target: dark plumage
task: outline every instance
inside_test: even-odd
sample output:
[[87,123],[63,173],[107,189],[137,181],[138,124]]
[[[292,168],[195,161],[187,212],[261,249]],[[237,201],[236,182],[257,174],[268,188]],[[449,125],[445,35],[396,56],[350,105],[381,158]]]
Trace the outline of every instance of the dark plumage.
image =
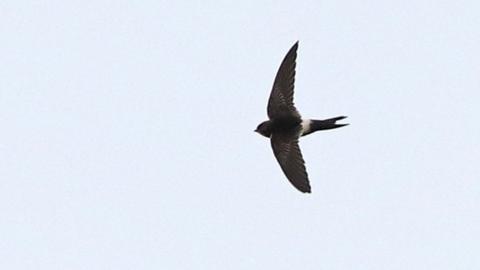
[[286,177],[299,191],[308,193],[312,192],[309,182],[301,151],[298,142],[300,137],[307,135],[319,130],[326,130],[341,127],[348,124],[337,124],[336,121],[346,118],[346,116],[341,116],[324,120],[302,120],[301,116],[295,107],[293,102],[295,75],[296,60],[298,45],[298,40],[289,51],[283,60],[276,75],[275,79],[268,103],[267,112],[269,120],[262,122],[255,131],[266,137],[270,138],[273,151],[276,158]]

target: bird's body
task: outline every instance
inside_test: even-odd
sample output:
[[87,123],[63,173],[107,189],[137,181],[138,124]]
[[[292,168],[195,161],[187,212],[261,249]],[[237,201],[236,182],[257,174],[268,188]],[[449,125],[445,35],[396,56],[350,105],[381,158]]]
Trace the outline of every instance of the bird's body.
[[341,127],[349,124],[336,124],[335,122],[342,119],[346,118],[345,116],[342,116],[324,120],[302,119],[292,119],[270,120],[265,121],[261,123],[255,131],[268,138],[269,138],[273,132],[278,132],[287,131],[293,129],[299,129],[299,137],[305,136],[317,131],[331,129]]
[[294,84],[295,79],[296,53],[298,46],[298,41],[289,51],[282,62],[276,76],[269,100],[267,110],[269,120],[262,122],[255,131],[271,140],[271,145],[275,156],[288,180],[300,191],[310,193],[311,190],[303,158],[298,143],[299,138],[317,131],[338,128],[348,124],[337,124],[336,121],[346,118],[345,116],[341,116],[322,120],[302,119],[293,102]]

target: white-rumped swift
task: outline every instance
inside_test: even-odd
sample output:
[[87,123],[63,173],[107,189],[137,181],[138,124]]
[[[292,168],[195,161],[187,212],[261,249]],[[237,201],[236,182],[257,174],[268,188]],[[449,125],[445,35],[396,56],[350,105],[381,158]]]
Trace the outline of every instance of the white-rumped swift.
[[288,52],[282,62],[276,75],[268,102],[267,111],[269,119],[259,124],[255,131],[271,140],[271,146],[275,156],[282,170],[287,178],[295,188],[304,193],[310,193],[311,189],[301,151],[299,147],[299,138],[319,130],[325,130],[338,128],[349,124],[337,124],[336,121],[346,118],[346,116],[340,116],[323,120],[303,119],[295,107],[293,102],[295,75],[296,60],[298,45],[298,40]]

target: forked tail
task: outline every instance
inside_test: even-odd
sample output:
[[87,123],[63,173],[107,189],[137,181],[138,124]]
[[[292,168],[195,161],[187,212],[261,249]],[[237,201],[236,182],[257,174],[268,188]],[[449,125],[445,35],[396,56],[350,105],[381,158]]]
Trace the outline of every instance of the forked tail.
[[318,130],[327,130],[342,127],[347,125],[349,124],[338,124],[335,122],[346,118],[348,118],[345,116],[340,116],[332,118],[323,120],[312,120],[311,127],[312,132],[314,132]]

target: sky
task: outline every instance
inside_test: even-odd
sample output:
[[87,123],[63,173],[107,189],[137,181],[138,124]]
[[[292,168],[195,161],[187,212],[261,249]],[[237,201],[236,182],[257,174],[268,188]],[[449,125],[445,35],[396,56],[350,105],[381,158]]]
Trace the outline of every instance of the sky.
[[[0,3],[0,214],[0,269],[356,269],[480,269],[480,124],[480,2],[474,1],[218,1],[4,1]],[[253,132],[259,122],[266,120],[266,104],[277,68],[287,51],[299,39],[295,102],[303,117],[319,119],[347,115],[347,127],[313,134],[300,140],[313,192],[305,195],[294,189],[282,174],[267,139]]]

